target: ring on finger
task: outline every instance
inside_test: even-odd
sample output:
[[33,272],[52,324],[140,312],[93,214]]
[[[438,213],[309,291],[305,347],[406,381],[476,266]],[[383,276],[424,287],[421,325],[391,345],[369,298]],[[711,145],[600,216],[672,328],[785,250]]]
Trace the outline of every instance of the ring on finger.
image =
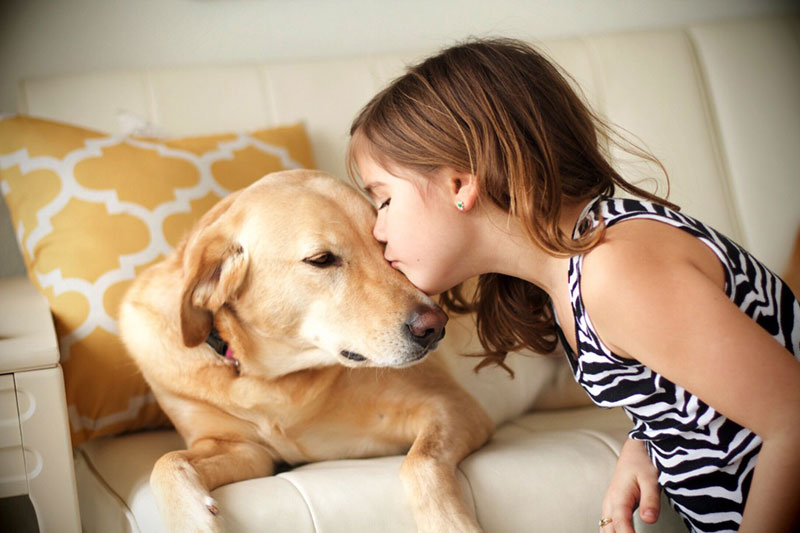
[[598,523],[599,527],[603,528],[604,527],[612,522],[612,519],[610,518],[601,518]]

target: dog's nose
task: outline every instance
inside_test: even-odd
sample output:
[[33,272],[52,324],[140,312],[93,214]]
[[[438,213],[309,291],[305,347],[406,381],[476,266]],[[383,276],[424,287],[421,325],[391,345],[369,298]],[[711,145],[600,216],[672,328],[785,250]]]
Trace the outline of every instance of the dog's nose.
[[447,316],[439,306],[420,306],[412,312],[406,324],[407,331],[412,341],[421,346],[426,348],[440,340],[443,336],[444,328],[448,320]]

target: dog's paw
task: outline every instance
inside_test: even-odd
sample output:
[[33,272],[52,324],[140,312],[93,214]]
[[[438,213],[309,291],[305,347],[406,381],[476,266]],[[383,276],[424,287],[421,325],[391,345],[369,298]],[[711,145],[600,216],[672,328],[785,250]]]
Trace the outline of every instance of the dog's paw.
[[162,506],[162,516],[167,520],[169,532],[223,533],[225,528],[218,504],[210,495],[194,495],[194,498],[181,498],[168,507]]
[[418,529],[418,533],[483,533],[483,530],[474,518],[466,514],[454,514],[450,515],[440,514],[429,514],[423,518],[421,517],[417,518]]
[[176,532],[219,533],[224,533],[224,522],[221,515],[219,506],[214,498],[207,494],[203,496],[197,495],[193,498],[182,498],[180,503],[175,507],[161,514],[166,517],[169,524],[169,531]]
[[418,533],[484,533],[480,527],[476,525],[468,523],[458,525],[450,523],[442,523],[437,525],[427,524],[418,528]]
[[[156,465],[151,476],[151,486],[157,503],[169,531],[174,532],[220,533],[224,532],[224,525],[218,503],[211,497],[194,469],[176,461],[172,464],[165,461]],[[171,468],[164,468],[165,464]]]
[[216,500],[215,500],[210,496],[206,496],[205,501],[206,506],[209,511],[210,512],[215,516],[219,514],[219,508],[218,508]]

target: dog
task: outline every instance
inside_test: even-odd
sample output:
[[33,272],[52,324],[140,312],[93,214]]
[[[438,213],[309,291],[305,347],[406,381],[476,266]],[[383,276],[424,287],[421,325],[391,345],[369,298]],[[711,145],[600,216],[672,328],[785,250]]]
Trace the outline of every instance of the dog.
[[[376,211],[367,199],[344,181],[318,171],[296,170],[270,174],[241,191],[230,194],[206,213],[168,257],[137,276],[120,307],[120,330],[124,344],[188,448],[165,454],[154,466],[149,482],[170,531],[221,532],[222,520],[209,491],[227,483],[274,474],[276,463],[296,464],[333,459],[372,457],[407,453],[399,473],[419,531],[472,533],[481,529],[462,497],[456,471],[460,460],[486,443],[497,425],[531,408],[539,398],[557,398],[551,393],[573,382],[567,366],[554,358],[508,358],[517,376],[513,381],[499,368],[473,373],[476,360],[460,354],[479,350],[471,316],[453,317],[439,349],[448,318],[440,307],[385,261],[382,246],[371,237]],[[577,391],[555,401],[563,406],[586,396]]]

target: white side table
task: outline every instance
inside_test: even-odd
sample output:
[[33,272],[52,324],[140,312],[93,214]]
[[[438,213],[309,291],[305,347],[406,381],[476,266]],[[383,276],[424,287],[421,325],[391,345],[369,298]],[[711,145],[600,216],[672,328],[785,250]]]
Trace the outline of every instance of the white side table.
[[59,364],[58,343],[47,301],[36,290],[26,277],[0,279],[0,498],[27,494],[33,504],[40,532],[68,531],[81,532],[80,521],[62,370]]

